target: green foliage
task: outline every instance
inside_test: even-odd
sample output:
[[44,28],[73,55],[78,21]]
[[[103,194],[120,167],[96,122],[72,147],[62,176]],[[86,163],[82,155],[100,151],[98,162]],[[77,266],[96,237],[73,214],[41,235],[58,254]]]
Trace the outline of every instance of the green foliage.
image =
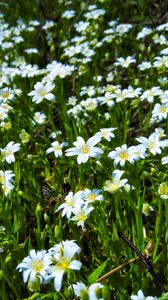
[[105,261],[89,275],[87,279],[88,279],[88,283],[91,284],[97,281],[98,278],[104,270],[107,264],[107,260]]

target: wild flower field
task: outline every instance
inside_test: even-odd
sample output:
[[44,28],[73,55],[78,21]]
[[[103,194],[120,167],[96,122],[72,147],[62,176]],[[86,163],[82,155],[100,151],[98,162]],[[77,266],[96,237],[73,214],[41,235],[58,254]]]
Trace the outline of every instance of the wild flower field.
[[64,0],[42,1],[38,0],[22,1],[7,0],[0,3],[0,134],[1,138],[0,161],[0,299],[5,300],[51,300],[72,300],[76,299],[89,300],[145,300],[168,299],[168,119],[168,20],[163,7],[151,0],[127,1],[108,0],[72,1]]

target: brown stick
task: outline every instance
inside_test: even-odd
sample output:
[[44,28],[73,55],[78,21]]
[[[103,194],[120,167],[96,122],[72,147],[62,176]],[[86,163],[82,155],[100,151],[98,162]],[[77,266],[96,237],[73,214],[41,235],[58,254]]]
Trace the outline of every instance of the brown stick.
[[107,277],[120,270],[127,265],[131,263],[132,263],[138,259],[140,258],[138,257],[134,258],[133,258],[127,261],[113,269],[99,278],[98,277],[97,282],[99,282],[107,278]]

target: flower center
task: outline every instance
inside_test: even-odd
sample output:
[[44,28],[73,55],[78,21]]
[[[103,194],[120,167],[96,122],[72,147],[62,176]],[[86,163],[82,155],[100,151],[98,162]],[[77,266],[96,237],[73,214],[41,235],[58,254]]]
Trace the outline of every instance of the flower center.
[[154,95],[154,92],[152,91],[150,91],[148,96],[151,97],[155,96]]
[[33,269],[37,272],[39,272],[43,270],[44,269],[44,265],[42,261],[38,260],[34,260],[36,261],[33,261],[31,266],[32,266]]
[[161,184],[161,186],[159,188],[159,193],[162,195],[168,195],[168,185],[165,183]]
[[54,147],[55,151],[62,150],[60,145],[57,145]]
[[105,182],[104,189],[105,190],[111,193],[112,193],[118,190],[119,188],[119,182],[115,181],[117,180],[111,181],[108,180]]
[[45,94],[45,90],[41,90],[39,93],[40,96],[43,97],[44,97],[46,93]]
[[111,185],[111,190],[114,191],[118,189],[119,188],[119,184],[117,182],[113,182]]
[[88,197],[88,198],[90,201],[94,201],[97,195],[94,193],[90,193]]
[[4,151],[5,156],[9,156],[13,154],[13,153],[12,149],[8,149]]
[[78,219],[80,220],[78,221],[84,221],[86,218],[84,214],[80,214]]
[[73,207],[74,205],[74,198],[72,197],[69,198],[70,197],[66,198],[68,197],[65,197],[65,201],[69,206]]
[[156,144],[156,141],[150,141],[148,144],[148,148],[151,149],[155,148]]
[[7,98],[11,95],[7,92],[6,92],[2,94],[2,97],[6,99]]
[[81,149],[81,153],[84,154],[88,154],[89,152],[89,146],[86,144],[82,146]]
[[161,106],[160,109],[160,113],[166,113],[167,112],[167,108],[165,106]]
[[106,137],[108,135],[108,131],[104,129],[105,130],[101,130],[101,133],[102,137]]
[[63,259],[59,262],[58,261],[58,265],[55,266],[57,266],[62,270],[67,270],[69,267],[69,263],[65,258],[61,258]]
[[0,174],[0,183],[3,183],[5,178],[3,174]]
[[120,158],[124,160],[128,159],[128,152],[124,150],[125,151],[122,151],[119,155]]

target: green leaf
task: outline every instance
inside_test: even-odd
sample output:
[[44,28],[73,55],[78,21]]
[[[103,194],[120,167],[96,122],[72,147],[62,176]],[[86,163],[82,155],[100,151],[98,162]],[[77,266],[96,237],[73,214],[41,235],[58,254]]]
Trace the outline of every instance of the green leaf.
[[168,293],[164,293],[161,297],[158,298],[158,300],[167,300],[168,298]]
[[96,281],[103,271],[105,269],[108,259],[105,261],[95,270],[87,277],[87,279],[89,283],[89,284],[93,284],[95,281],[96,283]]

